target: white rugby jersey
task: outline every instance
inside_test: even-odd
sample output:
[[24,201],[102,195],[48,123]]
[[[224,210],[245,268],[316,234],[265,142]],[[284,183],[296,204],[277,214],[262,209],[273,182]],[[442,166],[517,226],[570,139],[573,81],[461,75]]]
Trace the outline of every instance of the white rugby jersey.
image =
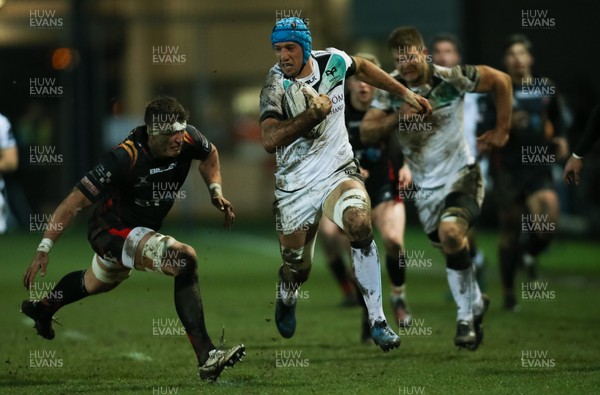
[[[353,59],[344,52],[333,48],[320,51],[312,51],[311,61],[313,69],[311,75],[296,80],[310,85],[319,93],[327,94],[332,102],[332,110],[323,122],[318,127],[323,130],[318,138],[300,137],[287,146],[276,147],[276,156],[277,166],[275,176],[277,189],[284,191],[296,191],[312,183],[326,179],[348,162],[352,161],[353,154],[346,129],[344,118],[345,101],[344,94],[345,79],[355,73],[355,65]],[[260,96],[260,121],[270,117],[280,120],[290,119],[283,109],[284,84],[288,84],[290,79],[286,78],[277,63],[270,70]]]
[[[431,78],[425,85],[409,88],[414,92],[428,99],[433,110],[430,118],[419,115],[405,118],[399,117],[399,125],[392,135],[398,139],[412,173],[414,183],[421,188],[434,188],[452,181],[461,168],[474,163],[474,158],[465,142],[463,123],[465,92],[472,92],[478,84],[479,74],[475,66],[457,66],[448,68],[431,64]],[[403,104],[403,100],[383,90],[376,90],[371,107],[382,110],[389,114],[396,111]],[[398,71],[394,70],[390,75],[401,81]],[[401,122],[408,120],[418,122]]]

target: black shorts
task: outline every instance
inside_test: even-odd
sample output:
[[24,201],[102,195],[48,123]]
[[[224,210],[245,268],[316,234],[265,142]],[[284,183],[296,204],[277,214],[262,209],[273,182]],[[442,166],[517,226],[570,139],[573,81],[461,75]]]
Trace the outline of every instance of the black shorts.
[[88,233],[88,240],[95,253],[102,258],[109,261],[113,261],[116,259],[121,262],[122,252],[125,240],[133,228],[123,226],[119,226],[108,228],[101,228],[90,225]]
[[528,196],[538,191],[546,189],[553,189],[552,175],[550,166],[539,166],[539,169],[524,169],[521,171],[511,171],[504,168],[496,169],[493,178],[493,194],[496,204],[499,208],[503,208],[517,204],[524,204]]
[[389,201],[396,201],[401,202],[399,195],[397,191],[389,182],[385,184],[380,184],[375,187],[371,185],[367,186],[366,185],[366,189],[371,201],[371,207],[374,208],[378,205],[384,202]]

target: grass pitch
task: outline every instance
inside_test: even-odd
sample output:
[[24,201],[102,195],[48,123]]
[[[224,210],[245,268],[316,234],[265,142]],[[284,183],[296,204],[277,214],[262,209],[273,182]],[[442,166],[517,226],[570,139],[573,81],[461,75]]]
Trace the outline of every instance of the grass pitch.
[[[360,309],[338,307],[342,297],[318,250],[309,282],[305,284],[297,310],[298,326],[294,338],[287,340],[280,337],[273,322],[276,274],[279,263],[275,231],[266,227],[240,223],[230,232],[208,227],[192,229],[168,228],[163,231],[196,248],[200,261],[200,282],[208,329],[216,343],[225,326],[225,345],[245,343],[248,356],[234,369],[225,371],[217,383],[200,383],[194,356],[174,309],[172,279],[152,273],[134,272],[129,280],[110,293],[91,297],[62,309],[57,315],[63,326],[55,325],[57,336],[52,342],[36,336],[31,321],[18,312],[20,301],[30,296],[20,283],[41,236],[37,234],[13,234],[0,237],[1,290],[0,351],[4,367],[0,370],[0,393],[17,394],[187,394],[198,393],[233,394],[301,394],[305,393],[384,394],[584,394],[600,392],[600,297],[600,268],[597,264],[600,252],[597,244],[558,240],[540,261],[541,285],[528,288],[530,300],[522,301],[520,314],[502,311],[495,250],[498,236],[494,233],[479,233],[479,245],[488,254],[487,291],[493,301],[485,320],[485,340],[479,351],[471,352],[454,348],[455,306],[449,301],[443,260],[418,229],[408,229],[406,239],[407,249],[418,251],[433,264],[429,267],[408,268],[408,299],[416,322],[415,328],[403,334],[401,348],[385,354],[376,347],[359,344]],[[89,267],[92,255],[83,227],[69,230],[52,251],[47,277],[38,277],[38,293],[53,285],[67,272]],[[383,280],[387,320],[394,320],[387,299],[389,283],[384,269]]]

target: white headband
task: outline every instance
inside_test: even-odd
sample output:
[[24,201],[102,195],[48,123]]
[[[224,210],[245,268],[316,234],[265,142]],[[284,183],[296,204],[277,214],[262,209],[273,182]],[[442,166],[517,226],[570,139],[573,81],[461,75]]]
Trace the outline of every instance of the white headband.
[[[148,134],[154,135],[161,134],[170,134],[173,132],[178,132],[186,129],[187,125],[186,121],[181,122],[175,122],[171,124],[162,124],[162,127],[153,127],[149,125],[147,127]],[[152,124],[155,125],[157,124]]]

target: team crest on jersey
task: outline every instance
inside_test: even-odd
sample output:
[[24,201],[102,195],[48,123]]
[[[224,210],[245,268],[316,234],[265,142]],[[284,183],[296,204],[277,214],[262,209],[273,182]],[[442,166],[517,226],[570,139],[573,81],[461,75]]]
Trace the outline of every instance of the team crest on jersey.
[[324,77],[319,87],[319,93],[328,93],[345,79],[346,69],[346,64],[343,57],[337,54],[332,54],[325,68]]

